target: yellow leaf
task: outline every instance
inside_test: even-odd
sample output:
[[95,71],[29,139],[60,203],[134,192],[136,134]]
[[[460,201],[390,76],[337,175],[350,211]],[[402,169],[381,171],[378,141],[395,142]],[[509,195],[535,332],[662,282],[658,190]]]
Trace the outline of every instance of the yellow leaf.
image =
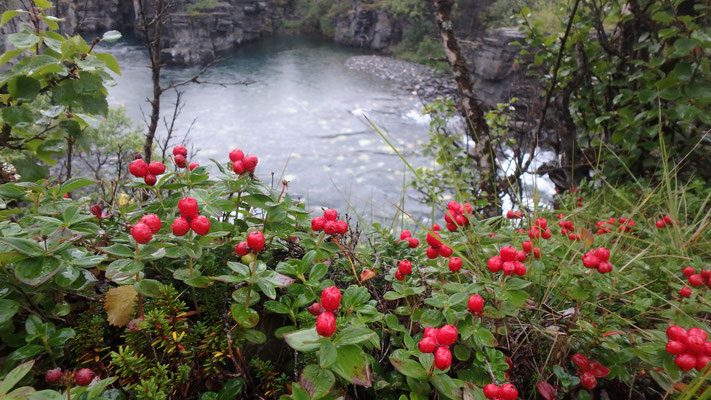
[[107,313],[108,321],[110,325],[122,327],[127,325],[133,317],[134,312],[134,308],[136,304],[137,293],[131,284],[126,286],[121,286],[110,289],[105,296],[104,307]]

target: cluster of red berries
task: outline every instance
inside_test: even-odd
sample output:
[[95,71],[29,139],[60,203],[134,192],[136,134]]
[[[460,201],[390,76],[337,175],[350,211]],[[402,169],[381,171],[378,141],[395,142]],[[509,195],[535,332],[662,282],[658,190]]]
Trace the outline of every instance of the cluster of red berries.
[[[673,226],[675,222],[674,221],[670,216],[666,215],[663,218],[656,221],[655,224],[657,228],[665,228],[671,226]],[[679,221],[677,219],[676,224],[679,225]]]
[[396,272],[395,273],[395,278],[398,280],[404,280],[406,276],[412,273],[412,263],[408,260],[403,260],[398,263],[398,267]]
[[480,318],[482,315],[483,308],[484,306],[484,302],[483,298],[479,295],[471,295],[468,301],[468,307],[469,311],[473,314],[477,314]]
[[318,315],[316,323],[316,331],[320,336],[331,337],[334,333],[336,329],[336,318],[333,313],[335,311],[340,307],[342,296],[341,291],[335,286],[326,287],[322,292],[320,305],[319,303],[314,303],[310,306],[308,311],[313,315]]
[[[522,244],[522,248],[527,257],[528,253],[532,253],[534,257],[534,258],[539,259],[541,255],[541,253],[540,248],[535,248],[533,247],[533,243],[530,241],[524,241]],[[520,259],[522,258],[519,251],[518,253],[519,257],[519,261],[521,261]]]
[[439,224],[434,224],[431,232],[427,234],[426,241],[429,246],[426,251],[426,254],[429,259],[434,259],[440,256],[448,258],[452,255],[453,251],[452,249],[442,243],[440,234],[437,232],[441,230]]
[[[698,275],[693,267],[685,267],[682,271],[683,275],[686,276],[690,285],[695,287],[699,287],[705,284],[711,288],[711,270],[707,269],[702,269]],[[689,297],[691,294],[691,288],[687,287],[683,287],[679,292],[682,297]]]
[[403,241],[407,241],[408,243],[409,248],[416,248],[419,244],[419,240],[416,238],[412,237],[412,233],[408,230],[405,230],[401,232],[399,241],[397,242]]
[[485,386],[483,390],[484,395],[487,399],[496,400],[516,400],[518,397],[518,390],[515,385],[509,383],[505,383],[500,386],[490,383]]
[[612,232],[613,231],[613,227],[617,226],[618,232],[631,232],[636,222],[633,220],[625,217],[621,217],[618,219],[612,217],[605,221],[599,221],[596,223],[597,229],[596,233],[600,235]]
[[178,210],[181,216],[175,219],[172,225],[172,231],[175,236],[185,236],[191,229],[198,235],[205,235],[209,232],[211,225],[210,220],[204,216],[200,215],[199,216],[197,200],[191,197],[183,197],[178,203]]
[[506,217],[509,219],[519,219],[523,218],[523,212],[519,210],[518,211],[508,210],[506,214]]
[[71,372],[67,371],[66,375],[60,368],[56,368],[47,371],[45,374],[45,381],[49,384],[55,384],[60,383],[63,379],[70,384],[72,380],[79,386],[88,386],[94,379],[96,375],[91,369],[86,368],[80,369],[72,374]]
[[531,240],[541,237],[546,240],[551,238],[552,233],[547,227],[547,220],[544,218],[539,218],[534,221],[534,226],[528,229],[528,235]]
[[439,370],[444,370],[450,367],[452,359],[452,355],[449,348],[457,339],[458,332],[456,327],[451,325],[445,325],[439,329],[435,328],[427,327],[424,332],[424,338],[418,344],[419,350],[423,353],[434,353],[435,358],[434,363]]
[[597,378],[601,378],[609,375],[610,371],[607,367],[602,366],[598,361],[590,360],[584,355],[580,353],[576,353],[570,358],[578,367],[577,373],[579,375],[582,386],[591,391],[597,384]]
[[258,163],[258,158],[253,155],[246,155],[239,149],[233,149],[229,154],[229,158],[232,163],[232,169],[238,176],[246,172],[253,173],[255,170]]
[[165,172],[166,167],[162,162],[154,161],[148,164],[142,159],[141,155],[137,154],[134,160],[129,165],[129,172],[136,177],[142,177],[147,185],[152,186],[157,182],[157,177]]
[[607,248],[601,246],[599,249],[593,250],[588,251],[582,258],[583,265],[587,268],[591,269],[596,268],[598,272],[602,273],[606,273],[611,272],[613,267],[611,263],[609,262],[610,252]]
[[244,256],[251,252],[259,253],[264,249],[265,245],[265,238],[262,232],[258,231],[252,231],[247,236],[247,240],[239,243],[235,246],[235,253],[241,256]]
[[469,203],[460,204],[455,201],[450,201],[447,206],[448,211],[445,214],[444,218],[446,222],[446,226],[449,231],[453,232],[457,230],[459,226],[465,226],[470,224],[469,220],[465,214],[471,214],[472,208]]
[[144,244],[148,243],[152,238],[153,234],[155,234],[159,232],[162,226],[161,220],[157,215],[153,214],[147,214],[142,217],[138,223],[133,226],[131,230],[131,234],[134,239],[137,243]]
[[[178,145],[173,148],[173,156],[174,162],[178,168],[187,168],[187,156],[188,152],[186,147],[182,145]],[[196,163],[190,163],[189,168],[190,171],[194,170],[200,164]]]
[[666,333],[669,340],[666,345],[666,351],[675,356],[675,364],[683,371],[688,371],[695,368],[698,371],[702,371],[711,361],[711,342],[707,341],[707,333],[701,329],[693,327],[688,330],[676,325],[672,325],[667,328]]
[[494,256],[488,259],[487,267],[491,272],[496,273],[503,269],[504,275],[509,276],[515,274],[519,276],[524,276],[528,270],[521,260],[525,261],[527,257],[525,251],[517,251],[513,246],[505,246],[500,251],[499,256]]
[[322,217],[316,217],[312,219],[311,224],[312,230],[317,231],[323,230],[327,235],[345,235],[348,231],[348,224],[342,220],[338,220],[338,212],[333,209],[325,209]]
[[562,220],[558,222],[558,226],[562,228],[560,232],[562,236],[567,236],[569,240],[578,240],[576,241],[582,240],[582,234],[578,233],[579,234],[574,234],[575,228],[571,220]]

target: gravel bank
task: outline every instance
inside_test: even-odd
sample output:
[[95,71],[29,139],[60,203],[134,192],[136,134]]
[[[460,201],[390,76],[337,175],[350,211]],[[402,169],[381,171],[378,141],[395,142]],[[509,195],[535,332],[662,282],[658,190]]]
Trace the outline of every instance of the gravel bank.
[[382,79],[388,80],[393,82],[407,92],[415,93],[428,103],[433,101],[439,96],[457,98],[457,89],[453,80],[442,72],[423,65],[388,57],[373,55],[367,56],[355,56],[347,59],[345,65],[351,69],[372,74]]

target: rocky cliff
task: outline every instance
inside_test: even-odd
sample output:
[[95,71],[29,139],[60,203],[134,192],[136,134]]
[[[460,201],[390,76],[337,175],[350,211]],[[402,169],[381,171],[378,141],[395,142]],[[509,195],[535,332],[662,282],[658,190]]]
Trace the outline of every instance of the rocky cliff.
[[352,46],[368,48],[378,51],[386,50],[390,45],[395,44],[399,41],[402,34],[402,28],[401,23],[385,11],[371,8],[359,1],[354,1],[352,7],[346,15],[341,17],[335,18],[333,22],[334,28],[333,38],[336,42]]

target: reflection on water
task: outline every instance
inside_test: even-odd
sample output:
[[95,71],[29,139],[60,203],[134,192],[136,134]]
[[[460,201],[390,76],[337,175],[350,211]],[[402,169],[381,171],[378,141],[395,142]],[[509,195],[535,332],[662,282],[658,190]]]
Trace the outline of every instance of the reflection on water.
[[[348,202],[366,217],[386,218],[395,214],[395,208],[390,203],[397,203],[402,194],[404,165],[366,121],[364,115],[383,131],[408,160],[417,164],[425,163],[418,150],[427,139],[427,120],[420,115],[421,104],[417,98],[402,92],[389,83],[364,73],[347,69],[343,62],[350,56],[363,53],[319,39],[303,37],[273,37],[249,44],[222,55],[225,60],[207,72],[201,79],[208,82],[254,82],[246,86],[195,84],[184,87],[186,105],[177,123],[178,131],[183,132],[195,121],[189,140],[200,150],[195,157],[201,165],[210,165],[209,158],[226,161],[229,150],[236,147],[259,156],[258,177],[268,182],[277,182],[283,171],[291,194],[306,201],[311,208],[326,206],[346,210]],[[142,121],[141,111],[150,112],[146,99],[152,94],[147,57],[138,43],[128,39],[108,49],[119,59],[123,74],[109,93],[109,102],[114,105],[124,104],[135,121]],[[166,82],[183,80],[193,75],[199,68],[165,68],[164,75]],[[408,199],[407,210],[418,215],[425,215],[428,209]],[[164,114],[168,115],[176,94],[168,92],[162,101]]]

